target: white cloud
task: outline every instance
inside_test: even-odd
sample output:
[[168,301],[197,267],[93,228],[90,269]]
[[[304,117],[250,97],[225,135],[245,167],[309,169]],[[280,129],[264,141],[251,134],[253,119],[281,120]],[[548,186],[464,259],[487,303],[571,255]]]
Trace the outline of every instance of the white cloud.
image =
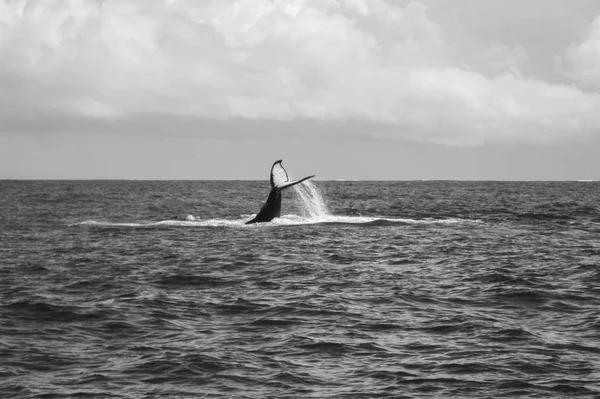
[[565,51],[563,55],[557,60],[564,70],[565,74],[581,84],[600,88],[600,14],[593,22],[580,42],[571,44]]
[[[443,27],[432,19],[425,4],[416,1],[402,7],[391,1],[338,0],[140,1],[27,1],[0,2],[0,86],[0,99],[12,116],[30,112],[117,120],[150,113],[194,115],[198,117],[291,120],[300,118],[337,121],[355,120],[376,126],[366,134],[456,145],[469,145],[492,141],[549,141],[592,135],[600,129],[600,95],[536,79],[525,74],[528,52],[520,45],[491,44],[482,54],[465,54],[445,39]],[[566,54],[578,68],[593,71],[594,58],[578,46]],[[598,39],[594,33],[587,41]]]

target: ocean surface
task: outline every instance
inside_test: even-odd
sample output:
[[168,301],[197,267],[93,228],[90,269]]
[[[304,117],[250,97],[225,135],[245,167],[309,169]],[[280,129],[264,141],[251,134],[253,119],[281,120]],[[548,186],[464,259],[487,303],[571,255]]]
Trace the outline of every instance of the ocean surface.
[[380,182],[318,181],[285,191],[281,218],[271,223],[244,225],[260,208],[269,193],[269,181],[0,181],[0,397],[5,398],[478,398],[600,398],[600,182],[464,182],[442,181]]

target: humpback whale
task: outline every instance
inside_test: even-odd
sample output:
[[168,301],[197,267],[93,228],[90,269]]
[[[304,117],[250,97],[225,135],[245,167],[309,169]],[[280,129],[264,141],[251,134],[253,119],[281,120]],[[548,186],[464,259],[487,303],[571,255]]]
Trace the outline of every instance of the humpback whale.
[[272,164],[270,179],[271,190],[266,202],[255,217],[246,223],[247,224],[262,222],[268,222],[275,218],[280,216],[281,206],[281,191],[300,183],[315,176],[315,175],[308,176],[301,179],[300,180],[290,181],[286,171],[281,164],[282,160],[279,160]]

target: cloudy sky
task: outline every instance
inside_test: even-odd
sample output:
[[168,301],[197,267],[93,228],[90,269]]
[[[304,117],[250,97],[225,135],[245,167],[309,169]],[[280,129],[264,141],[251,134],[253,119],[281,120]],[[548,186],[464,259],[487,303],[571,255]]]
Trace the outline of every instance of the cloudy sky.
[[0,0],[0,178],[267,179],[271,162],[281,158],[293,177],[315,173],[320,179],[442,179],[533,180],[600,179],[600,0],[421,0]]

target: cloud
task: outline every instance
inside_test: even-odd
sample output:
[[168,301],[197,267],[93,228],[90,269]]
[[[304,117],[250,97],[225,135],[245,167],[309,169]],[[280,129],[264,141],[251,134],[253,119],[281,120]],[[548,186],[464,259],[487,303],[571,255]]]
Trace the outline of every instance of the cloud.
[[592,23],[584,36],[580,42],[569,45],[562,56],[558,58],[558,64],[562,67],[565,74],[582,85],[600,88],[600,14]]
[[[443,24],[436,22],[423,2],[412,2],[400,7],[396,2],[380,0],[337,0],[141,1],[28,0],[0,2],[0,86],[1,118],[10,121],[0,128],[16,130],[42,129],[46,120],[81,118],[113,123],[131,127],[131,120],[149,115],[190,118],[269,120],[277,121],[314,120],[336,123],[356,121],[369,136],[458,145],[473,145],[489,142],[543,142],[594,136],[600,127],[600,95],[571,86],[548,82],[526,74],[529,57],[523,46],[491,43],[481,53],[468,53],[446,38]],[[566,53],[573,72],[592,69],[593,57],[575,47]]]

